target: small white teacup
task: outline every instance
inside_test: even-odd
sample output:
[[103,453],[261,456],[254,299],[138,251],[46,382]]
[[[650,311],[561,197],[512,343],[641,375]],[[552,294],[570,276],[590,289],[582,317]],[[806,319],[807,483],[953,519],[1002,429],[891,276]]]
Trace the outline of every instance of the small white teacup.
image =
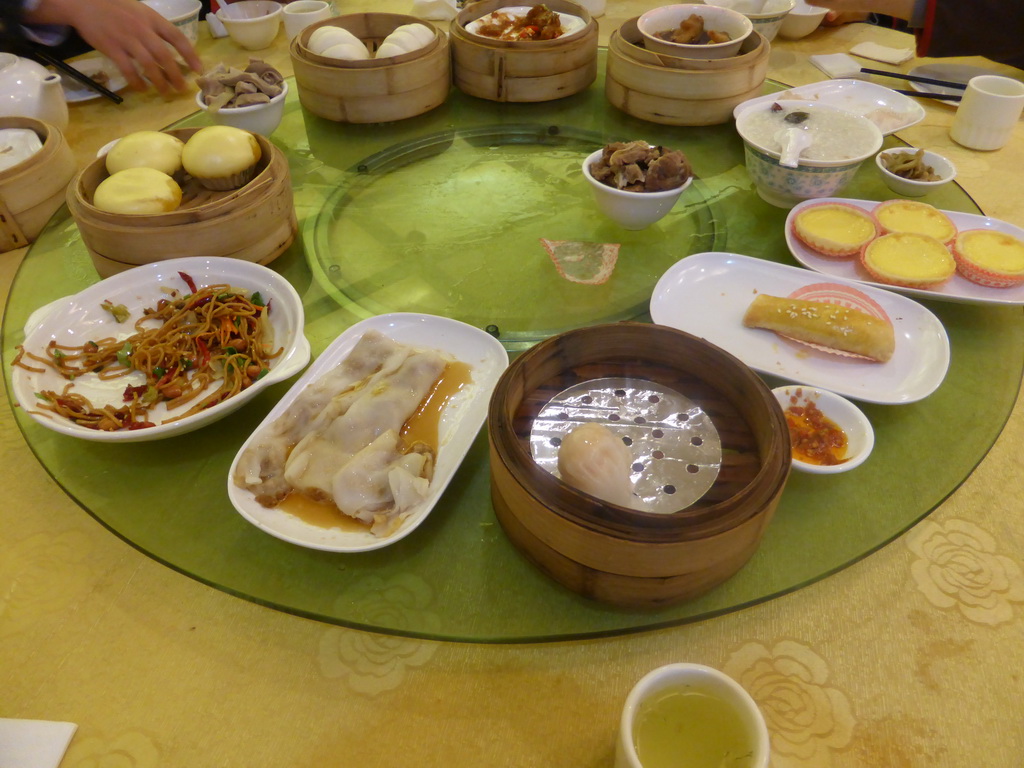
[[[709,763],[750,768],[768,768],[770,752],[769,737],[764,718],[753,699],[736,681],[716,669],[699,664],[677,663],[657,668],[643,677],[629,693],[622,714],[616,752],[615,768],[655,768],[666,763],[658,759],[659,752],[666,751],[671,756],[690,751],[695,754],[700,750]],[[699,717],[714,718],[715,724],[697,722]]]
[[330,3],[323,0],[295,0],[284,5],[283,12],[284,24],[287,37],[290,41],[309,25],[331,17],[334,13]]

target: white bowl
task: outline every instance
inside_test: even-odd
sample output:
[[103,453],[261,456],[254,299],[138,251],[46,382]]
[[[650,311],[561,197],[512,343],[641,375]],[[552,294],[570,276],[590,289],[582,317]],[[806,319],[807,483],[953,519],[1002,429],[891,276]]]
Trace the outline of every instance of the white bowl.
[[883,156],[904,153],[914,154],[917,150],[911,147],[897,147],[883,150],[876,155],[876,164],[887,186],[896,194],[906,197],[920,197],[951,182],[956,176],[956,170],[954,164],[943,156],[926,150],[923,155],[923,161],[925,165],[931,166],[933,170],[940,178],[934,181],[917,180],[904,178],[888,170],[882,162]]
[[669,213],[683,192],[692,182],[693,178],[692,174],[680,187],[668,190],[655,192],[637,192],[620,190],[596,180],[591,173],[590,166],[601,158],[604,149],[600,149],[587,156],[582,165],[583,176],[589,183],[593,191],[595,202],[602,213],[624,229],[633,230],[640,230],[655,223]]
[[868,457],[872,451],[874,443],[874,433],[870,422],[861,410],[849,400],[830,391],[804,385],[789,385],[772,389],[773,393],[784,410],[792,406],[800,406],[812,401],[823,414],[845,432],[847,439],[847,460],[842,463],[834,465],[818,465],[792,458],[792,465],[794,469],[814,474],[834,474],[849,471],[861,465]]
[[784,20],[794,7],[797,0],[740,0],[705,0],[708,5],[727,8],[741,13],[752,21],[754,30],[760,33],[769,42],[775,38]]
[[[60,391],[67,382],[48,367],[42,374],[12,367],[12,391],[25,412],[38,423],[61,434],[97,442],[137,442],[161,439],[190,432],[220,419],[235,411],[265,389],[298,373],[310,360],[310,346],[304,335],[304,311],[299,295],[286,279],[266,267],[239,259],[215,257],[189,257],[155,262],[133,268],[96,283],[74,295],[57,300],[35,311],[26,322],[24,347],[30,351],[41,351],[52,338],[59,343],[83,343],[85,339],[112,336],[128,336],[135,331],[130,323],[120,324],[101,305],[104,301],[127,306],[134,323],[144,307],[153,306],[164,295],[160,289],[165,286],[187,291],[179,272],[189,274],[198,285],[225,283],[240,289],[260,292],[265,300],[272,300],[272,309],[268,315],[274,329],[275,345],[283,347],[283,353],[270,364],[269,373],[236,395],[191,416],[165,424],[158,423],[172,415],[162,404],[153,408],[149,413],[156,426],[141,429],[104,432],[80,426],[68,419],[37,410],[35,393],[44,390]],[[87,381],[82,377],[75,386],[95,403],[119,401],[127,380]]]
[[285,81],[281,83],[282,92],[266,103],[232,108],[223,107],[213,112],[204,102],[202,91],[197,92],[195,97],[198,107],[207,114],[214,124],[227,125],[269,137],[282,121],[285,102],[288,92],[288,85]]
[[808,5],[804,0],[796,0],[795,6],[783,20],[779,29],[778,36],[787,39],[793,40],[802,38],[814,32],[819,26],[829,11],[827,8]]
[[309,25],[333,17],[333,6],[325,0],[293,0],[283,7],[283,20],[287,37],[290,41]]
[[[742,14],[727,8],[701,4],[678,4],[655,8],[642,14],[637,21],[637,27],[644,38],[646,48],[655,52],[683,58],[702,59],[714,59],[730,57],[737,54],[744,40],[751,34],[753,27],[752,21]],[[674,43],[660,38],[657,33],[678,28],[681,22],[688,18],[693,13],[705,18],[705,28],[727,33],[731,39],[727,42],[703,45]]]
[[199,18],[202,6],[200,0],[142,0],[143,3],[157,11],[162,16],[166,18],[186,36],[193,45],[197,43]]
[[[686,690],[713,696],[723,701],[736,713],[753,748],[753,754],[741,763],[750,768],[768,768],[770,752],[769,734],[764,717],[750,694],[737,682],[727,675],[713,668],[698,664],[676,663],[660,667],[646,674],[633,688],[628,695],[621,716],[616,748],[615,768],[643,768],[637,753],[634,737],[634,728],[637,715],[645,701],[664,695],[669,690]],[[679,753],[686,753],[686,743],[678,744]]]
[[812,114],[825,112],[845,116],[846,121],[861,133],[856,146],[857,150],[832,159],[809,159],[801,156],[795,169],[781,166],[779,150],[757,130],[761,115],[772,109],[772,103],[755,106],[740,113],[736,120],[737,131],[744,141],[746,167],[754,182],[758,195],[767,202],[778,207],[789,208],[806,199],[835,196],[851,182],[864,160],[876,153],[884,140],[878,127],[865,117],[820,103],[787,100],[783,102],[788,113],[797,110],[808,111]]
[[230,37],[235,43],[248,50],[259,50],[269,47],[277,36],[283,15],[283,4],[269,0],[239,0],[222,7],[216,12],[216,16],[224,25]]

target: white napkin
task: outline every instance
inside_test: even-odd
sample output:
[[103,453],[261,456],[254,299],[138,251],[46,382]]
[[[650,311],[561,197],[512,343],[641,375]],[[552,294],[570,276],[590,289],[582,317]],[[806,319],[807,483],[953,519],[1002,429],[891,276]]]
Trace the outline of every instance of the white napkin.
[[824,54],[812,55],[808,58],[812,64],[821,70],[831,78],[840,79],[847,79],[851,78],[866,79],[865,75],[860,72],[861,66],[853,57],[843,53],[836,54]]
[[894,65],[901,64],[913,58],[915,53],[913,49],[896,48],[885,46],[872,42],[864,42],[853,46],[849,51],[855,55]]
[[58,768],[77,728],[75,723],[0,718],[0,768]]
[[449,21],[455,18],[458,12],[455,0],[413,0],[411,15],[428,20],[443,21]]

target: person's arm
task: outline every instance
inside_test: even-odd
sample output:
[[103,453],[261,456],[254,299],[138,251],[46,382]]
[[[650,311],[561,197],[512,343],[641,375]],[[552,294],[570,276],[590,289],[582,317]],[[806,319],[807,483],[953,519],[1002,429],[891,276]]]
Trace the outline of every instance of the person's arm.
[[828,8],[838,14],[865,14],[876,13],[908,21],[913,17],[915,6],[915,0],[805,0],[810,5]]
[[187,85],[175,56],[175,50],[195,72],[202,71],[202,63],[188,39],[171,23],[150,7],[136,0],[40,0],[37,6],[24,14],[23,19],[28,24],[64,24],[74,27],[84,40],[112,60],[134,89],[143,90],[148,86],[140,73],[162,93],[166,94],[172,90],[185,91]]

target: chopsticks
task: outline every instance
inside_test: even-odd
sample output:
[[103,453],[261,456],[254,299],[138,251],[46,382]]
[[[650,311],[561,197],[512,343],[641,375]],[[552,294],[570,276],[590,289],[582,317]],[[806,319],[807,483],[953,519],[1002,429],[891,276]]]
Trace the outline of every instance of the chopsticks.
[[962,95],[958,94],[946,94],[908,90],[893,89],[895,92],[912,97],[936,99],[936,100],[958,102],[962,100]]
[[965,90],[966,84],[962,83],[900,73],[882,70],[878,70],[867,68],[861,68],[860,73],[889,77],[906,80],[910,82],[914,82],[939,86],[959,90]]
[[117,104],[123,103],[123,98],[57,57],[53,56],[37,47],[33,47],[32,54],[46,64],[50,65]]

